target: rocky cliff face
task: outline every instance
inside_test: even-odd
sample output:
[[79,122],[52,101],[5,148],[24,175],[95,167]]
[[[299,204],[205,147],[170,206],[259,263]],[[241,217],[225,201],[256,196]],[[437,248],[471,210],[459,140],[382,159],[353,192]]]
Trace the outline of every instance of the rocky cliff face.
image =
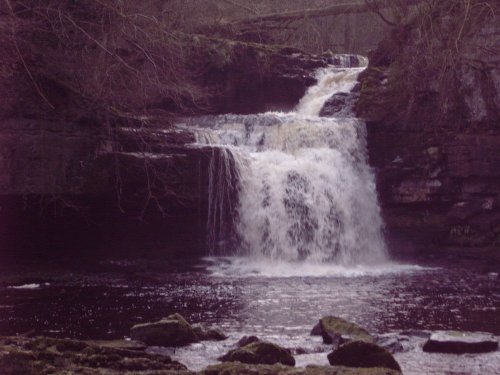
[[359,114],[368,120],[368,141],[371,164],[377,169],[378,187],[389,236],[395,243],[394,248],[401,252],[405,243],[417,244],[422,249],[431,249],[433,244],[439,247],[496,248],[500,246],[500,88],[500,63],[498,59],[500,33],[498,12],[472,12],[465,22],[460,8],[450,13],[443,3],[426,20],[420,17],[411,24],[395,30],[392,35],[384,40],[370,56],[370,66],[361,77],[361,96],[357,109]]
[[[129,122],[128,127],[61,120],[44,120],[24,117],[8,108],[0,113],[0,243],[4,254],[29,249],[40,252],[68,251],[68,247],[78,247],[85,251],[102,247],[116,249],[152,247],[164,251],[196,254],[203,251],[207,210],[208,167],[211,159],[217,158],[218,149],[208,147],[189,147],[195,141],[193,133],[172,128],[171,122],[151,118],[147,123]],[[291,109],[315,80],[312,75],[315,69],[333,62],[334,55],[307,55],[292,49],[213,39],[198,41],[205,44],[200,58],[203,63],[195,62],[201,69],[200,84],[211,91],[210,105],[196,110],[219,113],[230,112],[243,113]],[[11,84],[14,77],[9,76],[0,81],[0,85]],[[182,109],[176,108],[177,113],[182,115]]]

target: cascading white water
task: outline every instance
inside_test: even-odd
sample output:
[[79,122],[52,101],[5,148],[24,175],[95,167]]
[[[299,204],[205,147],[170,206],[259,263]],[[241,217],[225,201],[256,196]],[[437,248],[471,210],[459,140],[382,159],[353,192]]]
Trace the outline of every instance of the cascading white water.
[[300,101],[297,107],[297,114],[300,116],[304,116],[308,115],[313,116],[318,116],[324,104],[333,94],[341,92],[348,93],[354,88],[358,75],[365,68],[351,68],[338,71],[333,71],[330,69],[320,69],[317,74],[318,84],[309,88],[305,96]]
[[[386,255],[382,234],[382,225],[375,187],[374,177],[366,161],[365,124],[355,117],[334,118],[318,117],[320,110],[331,95],[340,92],[349,92],[355,84],[360,68],[339,69],[329,68],[318,71],[318,84],[310,88],[293,113],[267,113],[256,115],[228,115],[198,118],[198,142],[215,145],[224,150],[223,155],[230,159],[238,177],[239,188],[235,229],[241,242],[235,253],[270,259],[291,261],[330,262],[342,265],[351,265],[384,261]],[[225,194],[224,183],[211,179],[210,186],[209,226],[217,224],[212,218],[226,208],[214,206],[222,204],[221,195]],[[228,168],[228,163],[218,167]],[[232,175],[227,169],[224,175]]]

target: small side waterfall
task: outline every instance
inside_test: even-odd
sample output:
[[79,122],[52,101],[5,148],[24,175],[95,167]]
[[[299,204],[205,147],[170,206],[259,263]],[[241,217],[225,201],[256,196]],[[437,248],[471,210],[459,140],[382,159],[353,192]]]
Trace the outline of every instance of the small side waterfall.
[[238,245],[234,244],[230,253],[286,261],[330,262],[341,265],[380,262],[387,258],[382,233],[382,224],[373,175],[366,161],[366,130],[363,122],[352,115],[340,118],[318,117],[320,110],[331,95],[341,92],[349,92],[354,86],[361,68],[327,68],[318,71],[318,84],[310,88],[293,113],[279,113],[273,112],[255,115],[233,115],[211,116],[194,119],[199,143],[215,145],[220,152],[210,165],[209,208],[208,212],[209,244],[213,253],[217,255],[218,226],[223,224],[222,216],[230,210]]

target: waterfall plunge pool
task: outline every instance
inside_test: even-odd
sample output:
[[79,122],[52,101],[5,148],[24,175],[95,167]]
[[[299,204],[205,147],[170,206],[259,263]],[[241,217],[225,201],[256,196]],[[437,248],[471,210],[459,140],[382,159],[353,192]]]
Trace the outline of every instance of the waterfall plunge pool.
[[[329,346],[322,344],[321,338],[308,335],[319,317],[332,314],[354,321],[375,334],[392,336],[408,331],[408,342],[403,342],[406,352],[395,354],[405,374],[444,374],[448,373],[495,374],[500,364],[500,352],[480,355],[444,355],[423,353],[421,347],[424,340],[418,336],[420,330],[437,330],[446,329],[490,332],[500,336],[500,286],[498,274],[458,266],[447,268],[389,265],[372,268],[306,265],[298,267],[293,263],[261,267],[262,263],[239,257],[181,260],[177,266],[158,260],[135,259],[104,261],[90,265],[37,265],[32,269],[12,267],[2,273],[0,292],[0,335],[12,335],[30,332],[34,335],[88,339],[117,339],[129,337],[129,328],[137,323],[157,320],[177,311],[191,321],[219,327],[230,337],[222,342],[201,342],[180,349],[154,348],[149,350],[169,354],[192,369],[199,369],[216,362],[216,358],[230,349],[243,335],[254,335],[295,350],[297,365],[326,364]],[[40,285],[34,289],[15,289],[10,286],[33,284]]]

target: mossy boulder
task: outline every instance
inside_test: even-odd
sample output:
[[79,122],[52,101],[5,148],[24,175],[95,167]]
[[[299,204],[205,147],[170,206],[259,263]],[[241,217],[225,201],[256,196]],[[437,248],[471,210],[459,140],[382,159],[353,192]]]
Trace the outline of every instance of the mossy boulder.
[[147,345],[162,346],[171,346],[175,347],[188,345],[188,344],[199,341],[199,339],[191,325],[179,314],[173,314],[157,322],[140,324],[134,325],[131,329],[131,335],[132,339],[143,342]]
[[351,367],[367,368],[370,367],[380,367],[401,371],[401,368],[390,352],[372,343],[363,341],[353,341],[342,345],[328,355],[328,360],[331,365]]
[[150,346],[168,346],[175,347],[188,345],[188,344],[204,340],[217,341],[225,340],[228,337],[222,333],[219,329],[207,328],[201,324],[195,324],[191,325],[184,317],[177,313],[164,318],[157,322],[138,324],[131,328],[131,337],[136,340]]
[[320,319],[319,323],[315,326],[311,332],[312,335],[322,335],[324,343],[338,345],[350,340],[362,341],[372,343],[374,342],[374,338],[364,329],[353,323],[341,318],[333,316],[327,316]]
[[270,365],[278,363],[290,366],[295,366],[295,360],[289,350],[272,343],[262,341],[258,341],[230,351],[218,359],[224,362],[239,362],[251,364],[268,364]]
[[43,337],[28,338],[28,337],[18,336],[14,337],[0,337],[0,374],[5,375],[70,374],[129,375],[150,374],[154,371],[162,371],[162,374],[193,375],[195,374],[187,370],[185,366],[173,360],[167,355],[150,354],[140,350],[133,350],[121,348],[122,344],[115,342],[88,342],[70,339],[59,339]]

